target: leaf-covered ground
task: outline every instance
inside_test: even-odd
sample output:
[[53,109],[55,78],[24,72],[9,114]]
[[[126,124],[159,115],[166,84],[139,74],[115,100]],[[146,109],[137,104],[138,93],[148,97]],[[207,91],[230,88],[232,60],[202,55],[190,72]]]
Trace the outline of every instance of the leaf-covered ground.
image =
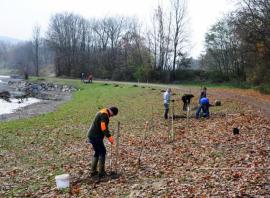
[[[1,131],[0,154],[1,163],[0,172],[0,195],[7,197],[123,197],[268,197],[270,193],[270,125],[269,115],[261,109],[246,103],[254,97],[269,109],[269,98],[260,95],[249,96],[250,91],[241,91],[241,98],[237,97],[240,90],[209,90],[210,102],[220,98],[222,107],[211,107],[211,119],[194,119],[194,111],[198,98],[194,97],[192,104],[191,119],[185,119],[186,113],[182,111],[181,95],[190,92],[197,96],[200,90],[195,88],[189,89],[181,87],[173,89],[175,102],[174,107],[176,117],[173,122],[173,130],[176,134],[173,142],[168,142],[168,132],[172,132],[172,120],[163,120],[162,88],[125,86],[121,85],[107,85],[103,83],[84,86],[82,91],[76,93],[72,101],[60,107],[56,112],[26,120],[4,123],[0,124]],[[111,156],[111,145],[105,140],[107,151],[106,170],[110,172],[110,159],[112,159],[112,170],[118,170],[120,176],[115,179],[105,179],[99,182],[89,177],[89,169],[93,152],[91,146],[86,141],[86,135],[90,122],[99,107],[114,105],[120,107],[119,115],[111,119],[110,127],[112,131],[116,131],[118,121],[120,121],[120,141],[118,166],[115,157],[115,145]],[[54,177],[62,173],[69,173],[71,177],[71,187],[67,190],[57,190]],[[139,166],[138,160],[144,142],[143,138],[146,131],[145,145],[143,149]],[[232,131],[235,126],[240,129],[240,135],[233,135]],[[229,93],[236,97],[230,97]]]

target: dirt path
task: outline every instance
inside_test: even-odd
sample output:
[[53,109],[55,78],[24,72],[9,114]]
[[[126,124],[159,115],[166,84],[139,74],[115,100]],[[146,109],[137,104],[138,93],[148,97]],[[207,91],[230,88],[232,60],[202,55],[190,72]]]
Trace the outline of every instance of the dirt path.
[[223,89],[219,88],[221,89],[210,89],[208,93],[214,97],[218,99],[218,98],[223,99],[229,99],[237,101],[245,105],[248,109],[250,108],[254,110],[259,111],[265,115],[265,116],[270,117],[270,95],[266,95],[260,94],[260,93],[253,90],[230,89]]

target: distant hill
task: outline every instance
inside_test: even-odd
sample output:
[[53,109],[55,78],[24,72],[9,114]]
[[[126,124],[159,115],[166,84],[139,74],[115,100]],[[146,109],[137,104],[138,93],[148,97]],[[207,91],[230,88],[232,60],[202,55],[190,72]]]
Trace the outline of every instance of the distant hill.
[[5,36],[1,36],[0,34],[0,42],[2,42],[12,44],[17,44],[21,42],[23,41],[18,39]]

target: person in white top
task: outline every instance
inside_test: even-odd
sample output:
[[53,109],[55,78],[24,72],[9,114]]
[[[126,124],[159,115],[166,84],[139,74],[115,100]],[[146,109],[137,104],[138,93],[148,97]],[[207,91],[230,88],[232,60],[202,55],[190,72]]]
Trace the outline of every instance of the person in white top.
[[164,112],[164,118],[167,119],[168,119],[169,106],[171,94],[171,88],[169,88],[165,91],[167,92],[164,92],[163,98],[165,111]]

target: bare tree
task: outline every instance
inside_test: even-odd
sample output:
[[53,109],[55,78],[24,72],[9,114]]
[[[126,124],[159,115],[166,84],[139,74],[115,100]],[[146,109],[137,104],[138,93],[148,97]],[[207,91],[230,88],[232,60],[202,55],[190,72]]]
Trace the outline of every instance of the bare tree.
[[158,69],[158,55],[157,53],[158,49],[157,51],[158,45],[158,40],[157,33],[158,29],[157,24],[155,21],[156,21],[156,16],[154,15],[152,19],[152,30],[149,30],[148,33],[148,46],[150,50],[151,51],[152,51],[154,58],[153,65],[153,69]]
[[104,52],[107,48],[108,44],[109,36],[107,32],[106,25],[106,20],[104,19],[100,19],[98,20],[94,20],[93,23],[92,28],[96,34],[97,35],[97,39],[98,41],[97,46],[103,50]]
[[183,52],[182,53],[183,46],[186,41],[185,35],[185,31],[186,11],[186,0],[171,0],[171,4],[173,16],[173,22],[174,20],[173,27],[173,60],[172,67],[173,73],[172,80],[175,80],[175,73],[177,62],[177,58],[179,58]]
[[158,50],[159,54],[158,63],[158,68],[160,71],[163,70],[164,65],[165,47],[165,32],[164,21],[165,19],[164,12],[161,6],[159,5],[156,11],[156,16],[158,23]]
[[171,45],[171,40],[172,42],[171,36],[172,20],[172,14],[170,13],[168,24],[168,28],[166,29],[168,29],[167,33],[165,37],[165,47],[164,64],[164,69],[167,70],[167,71],[171,69],[171,68],[169,64],[170,64],[170,63],[169,59],[170,61]]
[[204,58],[210,68],[215,72],[215,76],[219,78],[219,80],[229,80],[233,79],[235,80],[252,82],[257,84],[269,82],[270,76],[269,68],[270,52],[270,42],[269,38],[270,34],[270,4],[269,0],[243,0],[239,3],[240,7],[229,15],[225,17],[213,26],[206,35],[206,54]]
[[241,0],[240,3],[240,7],[237,11],[234,23],[236,26],[236,30],[235,32],[241,44],[241,48],[244,53],[242,54],[244,58],[244,64],[248,74],[247,78],[251,81],[255,83],[269,82],[270,76],[269,68],[270,54],[270,4],[269,0]]
[[49,29],[47,33],[47,39],[49,44],[55,53],[55,58],[56,76],[63,75],[78,77],[84,66],[87,55],[86,51],[88,50],[87,44],[89,44],[89,38],[87,34],[89,33],[89,23],[82,17],[78,15],[75,15],[71,13],[65,13],[63,14],[57,14],[52,17],[49,25]]
[[39,50],[41,42],[41,37],[40,33],[41,27],[39,25],[35,25],[33,29],[33,41],[32,41],[34,49],[34,62],[36,70],[36,76],[39,76]]

